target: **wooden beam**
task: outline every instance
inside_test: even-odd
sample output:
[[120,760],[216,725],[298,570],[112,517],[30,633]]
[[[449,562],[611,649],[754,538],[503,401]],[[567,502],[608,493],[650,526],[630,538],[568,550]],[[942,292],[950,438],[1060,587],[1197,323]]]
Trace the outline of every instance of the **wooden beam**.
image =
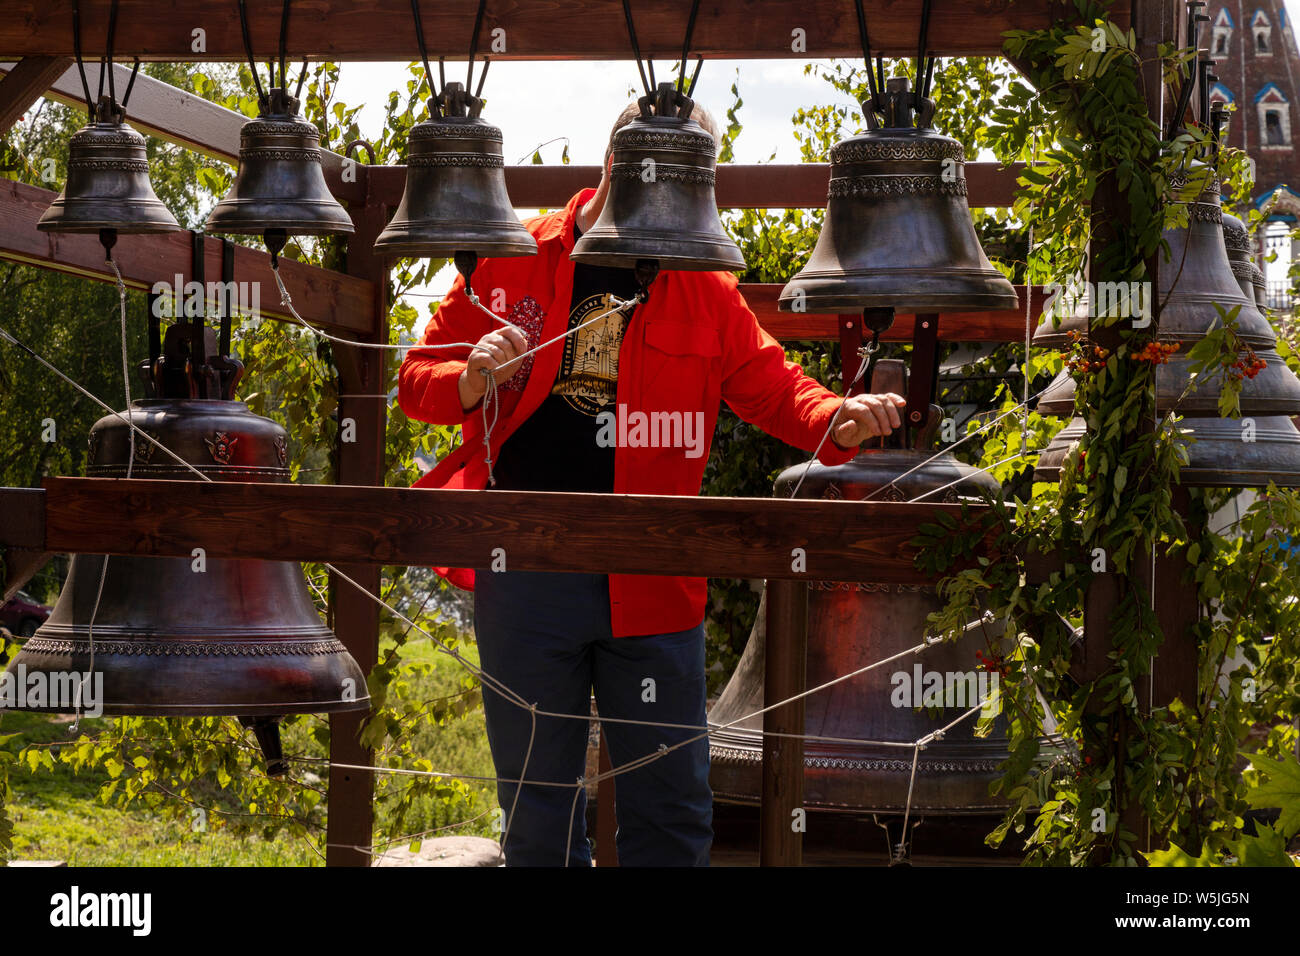
[[[237,164],[241,129],[249,117],[141,73],[137,76],[129,103],[128,122],[140,132],[232,164]],[[327,150],[322,150],[322,166],[331,192],[343,202],[364,204],[367,197],[367,167],[356,163],[348,181],[343,178],[344,156]],[[84,95],[76,68],[65,68],[60,74],[49,80],[42,91],[48,98],[68,106],[84,109]],[[118,64],[113,68],[117,90],[124,90],[130,78],[131,68]],[[98,62],[86,64],[87,79],[92,90],[97,89],[100,66]],[[15,64],[0,62],[0,74],[15,70]]]
[[[336,446],[337,482],[349,485],[384,485],[387,402],[372,397],[384,394],[385,366],[392,356],[384,351],[336,344],[333,351],[340,377],[339,416],[341,425],[352,427],[340,432]],[[370,865],[374,822],[374,774],[334,768],[329,775],[326,865],[365,867]],[[334,630],[367,676],[377,663],[379,650],[380,606],[373,597],[381,594],[381,567],[372,563],[344,564],[339,568],[355,585],[331,574],[330,595]],[[388,221],[383,206],[367,205],[351,212],[356,231],[348,247],[347,272],[367,280],[373,292],[372,312],[380,318],[375,327],[364,339],[368,344],[387,341],[387,271],[383,259],[373,253],[373,243]],[[372,766],[375,754],[359,738],[370,713],[339,713],[330,716],[330,755],[333,765]]]
[[[826,204],[829,175],[829,163],[797,164],[724,164],[717,167],[716,198],[719,208],[823,208]],[[579,190],[597,185],[601,176],[601,167],[593,165],[514,165],[505,167],[506,185],[513,205],[520,209],[561,207]],[[970,162],[965,165],[970,208],[1011,206],[1024,163],[1003,166],[995,162]],[[365,166],[370,178],[371,200],[395,208],[403,194],[406,166]]]
[[[963,524],[960,505],[801,500],[381,488],[340,486],[70,478],[46,478],[46,551],[188,557],[194,547],[204,547],[209,557],[489,568],[496,548],[504,548],[510,569],[605,573],[815,579],[914,584],[933,582],[913,566],[918,551],[911,543],[920,525],[944,511]],[[805,549],[806,571],[792,569],[793,548]],[[970,521],[979,521],[986,509],[970,506]]]
[[[740,292],[764,329],[780,341],[818,341],[839,339],[841,321],[860,317],[825,314],[780,312],[777,306],[777,299],[783,286],[779,283],[741,283]],[[1025,286],[1016,286],[1021,301],[1017,308],[999,311],[943,314],[939,327],[939,337],[942,341],[1001,342],[1023,342],[1025,337]],[[883,341],[912,341],[915,314],[896,315],[894,323],[882,336]],[[1044,287],[1034,286],[1031,307],[1032,321],[1037,324],[1045,300]]]
[[[37,231],[36,223],[57,194],[11,180],[0,179],[0,258],[106,282],[114,281],[97,236],[88,234],[56,234]],[[331,332],[363,333],[375,327],[373,284],[369,281],[282,258],[281,275],[299,312],[310,322]],[[178,273],[188,280],[191,273],[191,245],[188,231],[153,235],[121,235],[113,254],[128,287],[148,290],[155,282],[173,283]],[[244,246],[236,246],[235,282],[248,282],[259,298],[259,314],[272,319],[292,320],[280,300],[266,253]],[[220,241],[210,237],[205,245],[207,257],[206,276],[220,276]]]
[[[784,58],[800,60],[862,56],[853,5],[842,0],[746,0],[712,0],[700,7],[691,50],[710,58]],[[517,0],[509,4],[488,4],[479,50],[498,59],[631,59],[631,50],[620,4],[601,0]],[[289,58],[344,61],[415,61],[419,55],[408,0],[314,0],[296,5],[288,28],[287,49]],[[119,59],[245,61],[234,0],[121,0],[114,50]],[[940,55],[979,55],[1000,53],[1005,30],[1047,28],[1055,17],[1073,15],[1071,5],[1046,0],[946,0],[930,22],[928,49]],[[7,0],[5,15],[0,21],[0,56],[72,55],[71,0]],[[670,61],[678,59],[690,5],[686,0],[634,4],[635,26],[643,54]],[[915,55],[922,0],[871,4],[869,23],[873,48],[890,56]],[[466,57],[476,5],[470,0],[428,5],[422,16],[431,56]],[[280,35],[280,4],[249,3],[253,50],[261,62],[275,53]],[[104,47],[110,0],[82,0],[83,45],[95,53]],[[636,70],[626,65],[622,79],[612,74],[610,82],[631,82]],[[1110,14],[1126,27],[1125,11],[1118,9]]]
[[4,135],[43,94],[54,79],[64,73],[72,61],[64,57],[30,56],[15,64],[9,64],[0,80],[0,136]]

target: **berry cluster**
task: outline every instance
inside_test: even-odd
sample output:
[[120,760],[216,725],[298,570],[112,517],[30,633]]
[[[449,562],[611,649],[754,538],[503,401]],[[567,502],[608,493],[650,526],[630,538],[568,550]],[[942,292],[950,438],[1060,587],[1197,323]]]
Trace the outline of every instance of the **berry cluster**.
[[1082,338],[1079,332],[1073,331],[1068,334],[1070,350],[1059,354],[1071,374],[1089,374],[1103,370],[1110,350],[1094,346],[1088,347],[1082,343]]
[[1130,356],[1134,361],[1147,362],[1153,365],[1166,364],[1171,356],[1179,350],[1180,346],[1176,343],[1162,343],[1153,341],[1146,344],[1142,349],[1135,352]]
[[1245,354],[1232,364],[1228,372],[1230,376],[1239,381],[1245,378],[1253,379],[1261,371],[1267,367],[1267,362],[1263,359],[1258,357],[1253,350],[1247,347]]
[[1009,673],[1009,667],[1002,656],[995,653],[992,653],[986,658],[981,650],[976,650],[975,655],[980,661],[983,669],[988,672],[996,672],[1002,677],[1007,677]]

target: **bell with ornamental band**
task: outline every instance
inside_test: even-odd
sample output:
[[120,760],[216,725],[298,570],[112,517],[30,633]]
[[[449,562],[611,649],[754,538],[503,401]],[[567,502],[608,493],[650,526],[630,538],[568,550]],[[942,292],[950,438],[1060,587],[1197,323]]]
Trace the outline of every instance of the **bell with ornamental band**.
[[[1184,416],[1179,426],[1186,436],[1189,462],[1180,469],[1180,482],[1190,486],[1229,487],[1300,486],[1300,435],[1290,417],[1300,413],[1300,381],[1276,352],[1276,333],[1255,302],[1248,237],[1239,219],[1222,215],[1219,182],[1198,162],[1187,173],[1171,180],[1176,194],[1191,187],[1187,226],[1168,229],[1164,235],[1169,251],[1159,268],[1160,327],[1157,341],[1178,349],[1156,368],[1156,412],[1162,415],[1172,410]],[[1234,312],[1241,342],[1250,350],[1241,362],[1258,364],[1241,370],[1240,419],[1219,417],[1217,401],[1223,379],[1208,374],[1203,384],[1193,384],[1187,352],[1221,322],[1219,310]],[[1142,294],[1140,283],[1099,284],[1093,295],[1092,312],[1148,317],[1151,298]],[[1039,457],[1034,476],[1038,481],[1056,481],[1072,447],[1087,433],[1083,419],[1073,418]],[[1033,335],[1034,346],[1061,347],[1075,340],[1087,345],[1088,315],[1078,312],[1059,320],[1047,314]],[[1076,379],[1064,369],[1042,394],[1037,410],[1048,415],[1073,415]]]
[[329,191],[323,173],[318,129],[298,115],[299,101],[285,89],[273,87],[261,102],[260,116],[244,124],[241,133],[238,173],[230,189],[209,215],[205,229],[210,233],[262,235],[275,256],[289,235],[351,234],[354,230],[350,217]]
[[670,82],[660,83],[655,93],[639,98],[640,115],[613,135],[609,195],[594,225],[578,239],[571,254],[572,260],[594,265],[631,268],[650,260],[666,270],[744,270],[744,256],[723,229],[715,199],[716,141],[691,116],[695,103]]
[[1019,299],[1009,280],[990,263],[979,243],[967,204],[962,144],[930,128],[935,108],[934,100],[917,96],[906,77],[891,78],[884,93],[862,104],[869,131],[836,144],[830,151],[831,169],[825,218],[808,264],[786,284],[778,299],[781,311],[845,313],[865,308],[903,308],[920,313],[966,312],[1015,308]]
[[125,234],[176,231],[181,229],[176,219],[154,193],[149,177],[145,138],[126,123],[123,109],[108,97],[102,97],[96,107],[94,121],[75,133],[70,140],[66,185],[37,222],[37,229],[48,232],[91,233],[110,230]]
[[[301,568],[296,562],[188,557],[183,558],[76,554],[52,614],[7,666],[20,684],[41,675],[52,688],[61,675],[87,675],[91,688],[103,688],[93,699],[82,694],[81,711],[101,709],[105,715],[238,716],[255,731],[272,774],[288,770],[279,748],[279,715],[366,710],[370,704],[365,677],[355,660],[322,620],[313,603]],[[121,415],[106,415],[90,429],[89,477],[199,481],[287,482],[289,478],[287,434],[279,424],[255,414],[231,396],[244,367],[234,357],[218,355],[217,339],[207,326],[179,322],[168,329],[164,348],[144,365],[150,397],[136,402]],[[15,709],[70,713],[73,701],[29,698]]]
[[469,94],[458,82],[445,86],[433,105],[433,116],[413,126],[408,140],[406,186],[394,216],[375,242],[374,251],[386,257],[451,257],[460,252],[495,257],[536,255],[537,243],[515,214],[506,190],[501,130],[478,117],[484,101]]
[[[937,642],[890,665],[866,671],[806,697],[804,733],[815,737],[804,741],[804,808],[825,811],[960,815],[1001,813],[1007,804],[1006,796],[990,795],[989,787],[1008,755],[1005,726],[998,716],[988,737],[975,736],[978,711],[923,746],[912,783],[913,743],[946,726],[973,707],[996,715],[1001,624],[978,619],[955,642]],[[833,582],[809,583],[807,687],[818,687],[927,642],[927,616],[945,604],[932,586]],[[775,495],[788,498],[796,484],[801,498],[947,503],[1000,495],[1000,485],[990,476],[930,448],[943,416],[934,404],[925,425],[906,448],[898,433],[865,447],[846,465],[801,464],[786,470],[776,480]],[[762,716],[764,685],[765,622],[762,607],[738,666],[709,715],[709,723],[723,726],[711,734],[711,784],[717,801],[756,805],[761,792]],[[871,391],[905,391],[901,360],[877,362]]]

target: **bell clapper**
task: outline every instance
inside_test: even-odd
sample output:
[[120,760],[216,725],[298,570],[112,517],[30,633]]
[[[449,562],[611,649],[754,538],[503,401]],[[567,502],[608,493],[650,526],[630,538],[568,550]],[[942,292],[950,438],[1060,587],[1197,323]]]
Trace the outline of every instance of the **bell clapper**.
[[283,776],[289,772],[289,763],[283,754],[280,730],[280,716],[241,717],[237,718],[242,727],[252,729],[264,756],[268,776]]

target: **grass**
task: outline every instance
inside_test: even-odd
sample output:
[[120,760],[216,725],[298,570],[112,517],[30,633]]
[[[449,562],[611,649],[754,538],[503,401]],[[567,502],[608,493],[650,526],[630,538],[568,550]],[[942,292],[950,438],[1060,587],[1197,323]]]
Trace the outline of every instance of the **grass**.
[[[13,860],[61,860],[77,866],[308,866],[323,862],[308,840],[283,833],[268,841],[257,835],[240,836],[213,814],[206,832],[195,832],[186,815],[178,819],[135,803],[124,809],[100,801],[99,790],[111,777],[103,769],[78,773],[56,760],[54,770],[30,770],[25,763],[11,765],[9,813],[14,826]],[[404,762],[423,757],[433,769],[479,776],[493,776],[480,705],[437,722],[426,716],[407,725],[413,752]],[[496,806],[494,785],[469,781],[439,786],[436,792],[414,796],[397,832],[404,835],[446,826],[449,834],[492,836],[491,812]],[[410,702],[438,700],[465,692],[465,670],[458,662],[436,651],[428,641],[413,641],[403,650],[403,697]],[[1,747],[15,754],[25,747],[70,740],[70,718],[9,711],[0,722],[0,735],[18,734]],[[381,783],[382,798],[376,804],[377,834],[382,835],[399,794],[424,780],[403,776],[388,776]],[[285,752],[311,748],[307,721],[286,732]],[[208,806],[222,796],[215,783],[196,787],[195,803]],[[83,719],[79,732],[94,736],[111,728],[111,719]],[[477,661],[476,649],[471,643],[461,649],[467,658]],[[453,826],[476,816],[481,818],[466,826]],[[476,691],[463,696],[475,702]]]

